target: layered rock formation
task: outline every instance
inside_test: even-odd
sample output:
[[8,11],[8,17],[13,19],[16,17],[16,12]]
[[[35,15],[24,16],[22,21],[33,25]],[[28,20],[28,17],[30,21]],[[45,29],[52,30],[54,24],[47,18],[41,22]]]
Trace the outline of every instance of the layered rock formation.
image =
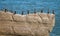
[[55,24],[55,14],[39,13],[38,15],[38,13],[36,14],[31,14],[23,15],[15,14],[15,15],[12,13],[8,12],[0,11],[0,36],[49,36],[49,34],[52,30]]

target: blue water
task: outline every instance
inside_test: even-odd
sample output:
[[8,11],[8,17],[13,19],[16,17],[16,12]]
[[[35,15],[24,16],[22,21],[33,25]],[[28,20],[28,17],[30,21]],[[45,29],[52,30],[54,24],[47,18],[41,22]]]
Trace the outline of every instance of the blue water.
[[38,13],[42,8],[46,13],[49,7],[50,11],[52,11],[54,8],[56,16],[56,21],[55,26],[53,30],[50,35],[51,36],[60,36],[60,0],[0,0],[0,9],[6,8],[6,9],[14,11],[17,11],[17,14],[20,14],[21,13],[21,9],[22,11],[23,9],[26,14],[26,10],[30,10],[30,12],[33,12],[34,8],[38,9],[37,10]]

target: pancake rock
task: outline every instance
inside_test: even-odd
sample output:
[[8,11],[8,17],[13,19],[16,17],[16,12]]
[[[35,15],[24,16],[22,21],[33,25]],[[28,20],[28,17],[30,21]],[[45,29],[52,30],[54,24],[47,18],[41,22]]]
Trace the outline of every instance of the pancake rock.
[[49,34],[52,30],[55,25],[55,14],[39,13],[38,15],[38,13],[34,14],[29,14],[25,15],[15,14],[15,15],[12,13],[8,12],[0,11],[0,36],[49,36]]

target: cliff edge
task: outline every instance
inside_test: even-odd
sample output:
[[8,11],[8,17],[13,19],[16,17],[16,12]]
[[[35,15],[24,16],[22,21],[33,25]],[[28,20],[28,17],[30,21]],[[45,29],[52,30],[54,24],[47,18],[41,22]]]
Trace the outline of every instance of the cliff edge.
[[25,15],[15,14],[8,12],[0,11],[0,36],[49,36],[49,34],[52,30],[55,25],[55,14],[53,14],[41,13],[37,14],[39,13],[33,14],[29,14]]

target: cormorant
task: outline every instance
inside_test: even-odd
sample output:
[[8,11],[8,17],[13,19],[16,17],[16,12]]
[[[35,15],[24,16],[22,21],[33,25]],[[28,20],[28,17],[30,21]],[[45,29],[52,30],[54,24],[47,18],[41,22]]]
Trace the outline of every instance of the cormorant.
[[34,9],[34,14],[36,14],[36,9]]
[[27,10],[27,14],[29,14],[29,10]]
[[49,8],[47,13],[49,14],[50,11]]
[[55,14],[53,9],[52,12],[54,14]]
[[43,13],[43,10],[41,10],[41,13]]
[[7,9],[4,9],[4,12],[7,12]]
[[22,10],[22,16],[23,14],[24,10],[23,12]]
[[16,11],[13,13],[16,14]]

